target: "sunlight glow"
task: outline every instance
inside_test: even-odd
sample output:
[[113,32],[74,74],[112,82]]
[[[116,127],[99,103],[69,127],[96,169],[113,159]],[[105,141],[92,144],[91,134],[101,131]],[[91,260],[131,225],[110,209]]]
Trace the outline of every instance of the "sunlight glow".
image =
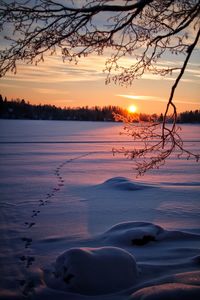
[[128,112],[131,113],[135,113],[137,111],[137,107],[134,105],[130,105],[128,108]]

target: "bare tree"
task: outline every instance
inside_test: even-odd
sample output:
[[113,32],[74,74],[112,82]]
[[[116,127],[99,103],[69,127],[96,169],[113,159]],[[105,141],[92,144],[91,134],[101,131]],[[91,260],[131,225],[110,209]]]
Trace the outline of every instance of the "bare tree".
[[[44,60],[44,54],[49,52],[53,55],[60,47],[63,59],[76,62],[80,57],[95,53],[102,55],[107,48],[112,50],[111,57],[105,62],[105,69],[107,73],[106,84],[112,80],[116,83],[123,85],[131,85],[134,79],[140,78],[146,71],[164,76],[176,71],[178,75],[171,89],[169,98],[166,102],[166,108],[161,126],[155,122],[148,124],[140,124],[138,128],[133,127],[129,120],[125,119],[127,134],[131,134],[135,140],[139,139],[144,145],[139,149],[128,150],[124,149],[116,150],[133,159],[137,158],[141,160],[137,166],[139,174],[143,174],[150,168],[159,167],[174,150],[179,150],[179,155],[186,154],[187,158],[194,157],[197,161],[200,157],[184,149],[176,124],[177,118],[177,110],[173,100],[175,91],[183,75],[189,60],[198,42],[200,34],[200,2],[196,0],[112,0],[108,1],[102,0],[63,1],[59,0],[36,0],[6,1],[0,0],[0,29],[9,31],[6,38],[8,46],[0,51],[0,75],[4,76],[9,70],[16,72],[17,65],[20,61],[36,63]],[[163,68],[159,67],[159,62],[167,54],[184,54],[184,60],[182,66]],[[128,67],[121,66],[120,61],[124,56],[134,57],[137,61]],[[173,124],[169,127],[167,123],[167,116],[172,109]],[[156,142],[152,144],[152,138],[156,138]]]

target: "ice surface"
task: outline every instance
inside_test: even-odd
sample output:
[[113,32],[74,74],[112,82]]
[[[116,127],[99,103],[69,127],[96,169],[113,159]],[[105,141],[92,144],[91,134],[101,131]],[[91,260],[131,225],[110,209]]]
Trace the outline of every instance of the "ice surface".
[[[198,271],[200,266],[200,207],[199,203],[200,181],[199,165],[192,161],[180,160],[174,155],[162,169],[152,171],[142,178],[136,178],[130,162],[119,156],[113,157],[111,150],[113,146],[132,145],[126,138],[118,135],[121,124],[86,122],[67,122],[11,120],[0,120],[1,131],[0,136],[0,158],[1,162],[0,183],[1,192],[0,203],[1,214],[0,223],[1,242],[0,247],[0,299],[22,299],[28,295],[34,300],[101,300],[156,299],[199,299],[200,276]],[[197,152],[199,148],[200,132],[198,125],[183,126],[182,134],[187,148]],[[76,277],[69,276],[65,267],[68,262]],[[69,283],[63,282],[65,277]],[[71,259],[75,252],[75,259]]]

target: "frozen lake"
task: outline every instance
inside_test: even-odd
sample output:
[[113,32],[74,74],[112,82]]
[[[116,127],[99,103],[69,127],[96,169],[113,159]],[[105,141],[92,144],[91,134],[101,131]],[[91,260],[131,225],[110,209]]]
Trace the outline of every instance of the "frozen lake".
[[[188,262],[193,258],[200,255],[199,247],[200,221],[200,172],[199,163],[189,160],[179,159],[174,155],[163,168],[149,172],[143,178],[136,178],[133,163],[118,155],[113,158],[112,147],[131,146],[131,140],[119,134],[123,124],[89,122],[55,121],[0,120],[0,157],[1,161],[0,184],[1,193],[0,206],[1,210],[0,225],[0,232],[2,240],[0,258],[1,275],[0,284],[0,299],[21,299],[21,295],[32,295],[33,299],[78,299],[92,299],[82,295],[82,289],[76,289],[79,283],[65,289],[58,283],[53,283],[46,274],[44,270],[55,261],[61,253],[73,247],[93,247],[116,246],[134,254],[143,271],[150,263],[162,266],[162,272],[158,271],[159,276],[195,271],[200,267]],[[151,237],[152,248],[148,245],[148,256],[142,248],[130,249],[130,245],[126,245],[115,232],[108,230],[113,226],[120,223],[127,224],[127,222],[144,222],[124,225],[123,233],[126,238],[132,229],[138,238],[142,226],[147,222],[154,225],[147,225],[147,231],[155,235],[156,226],[161,226],[165,235]],[[182,125],[182,135],[186,148],[196,152],[200,152],[200,125]],[[100,292],[91,292],[94,299],[126,299],[137,290],[136,285],[122,291],[107,290]],[[142,274],[137,283],[141,287],[154,278],[155,268],[151,267],[148,271],[146,277]],[[169,264],[177,263],[173,271],[163,267],[166,258]],[[158,239],[162,239],[162,243],[158,246],[152,242]],[[183,231],[188,233],[179,240]],[[99,294],[112,295],[99,298]],[[87,288],[83,295],[88,295]],[[114,286],[114,281],[108,286]],[[160,259],[156,260],[159,253]],[[96,290],[101,289],[97,285]]]

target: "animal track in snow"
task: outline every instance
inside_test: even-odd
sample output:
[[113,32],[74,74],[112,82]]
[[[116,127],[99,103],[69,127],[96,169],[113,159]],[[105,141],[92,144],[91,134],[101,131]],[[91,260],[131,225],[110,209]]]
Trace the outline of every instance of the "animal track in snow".
[[[28,231],[26,236],[22,237],[21,239],[24,243],[24,253],[19,258],[20,261],[24,263],[24,267],[29,270],[35,261],[35,256],[30,256],[29,253],[29,249],[31,246],[33,242],[33,240],[30,236],[31,229],[37,224],[37,218],[43,208],[51,202],[52,197],[55,197],[58,192],[63,188],[65,180],[63,178],[61,174],[61,171],[63,167],[67,164],[84,157],[94,153],[96,152],[90,152],[85,154],[66,160],[58,165],[53,171],[53,173],[56,177],[57,181],[54,185],[50,191],[50,192],[46,193],[44,197],[38,200],[38,204],[37,205],[32,211],[30,216],[30,220],[23,222],[26,227]],[[22,294],[25,296],[29,296],[30,294],[34,292],[34,290],[35,284],[33,279],[26,277],[27,278],[18,280],[21,291],[22,289]],[[34,223],[32,220],[34,217]]]

